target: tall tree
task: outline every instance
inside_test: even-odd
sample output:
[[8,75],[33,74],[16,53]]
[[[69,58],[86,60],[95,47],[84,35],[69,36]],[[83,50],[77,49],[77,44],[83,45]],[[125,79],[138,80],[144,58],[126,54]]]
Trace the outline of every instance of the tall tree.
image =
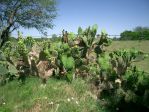
[[20,26],[26,28],[34,28],[43,33],[48,28],[52,28],[53,26],[53,18],[54,20],[57,14],[56,11],[56,1],[54,0],[0,0],[0,29],[1,33],[0,36],[1,40],[1,44],[0,47],[2,47],[4,43],[8,40],[9,36],[10,33],[15,30],[19,28]]

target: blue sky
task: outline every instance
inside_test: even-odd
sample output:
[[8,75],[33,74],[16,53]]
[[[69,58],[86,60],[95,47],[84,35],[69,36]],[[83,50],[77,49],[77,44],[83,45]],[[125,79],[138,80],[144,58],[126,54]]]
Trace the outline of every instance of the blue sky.
[[[117,34],[118,35],[125,30],[131,30],[137,26],[149,26],[149,0],[57,0],[58,4],[57,5],[58,12],[57,10],[58,15],[56,19],[53,21],[55,25],[52,30],[50,29],[47,30],[49,36],[50,35],[55,33],[56,34],[60,34],[62,30],[63,29],[68,30],[66,31],[77,33],[77,29],[80,25],[83,29],[94,24],[97,24],[99,28],[98,33],[103,29],[109,34],[113,35]],[[20,29],[21,32],[23,32],[23,35],[40,36],[42,35],[36,30],[34,29],[28,29],[30,30],[24,29]],[[16,32],[12,33],[16,35]]]

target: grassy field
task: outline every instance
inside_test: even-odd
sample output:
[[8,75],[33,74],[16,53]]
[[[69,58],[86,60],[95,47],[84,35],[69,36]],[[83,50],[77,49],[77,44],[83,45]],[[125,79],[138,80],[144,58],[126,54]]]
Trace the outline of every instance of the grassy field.
[[28,78],[26,83],[25,84],[20,86],[18,82],[17,81],[13,81],[0,88],[0,112],[105,112],[98,104],[96,98],[91,92],[88,85],[84,81],[80,79],[76,80],[74,80],[71,84],[63,80],[57,80],[52,78],[48,80],[46,87],[42,86],[39,79],[37,78]]
[[[112,45],[110,45],[107,49],[109,52],[120,49],[125,49],[134,48],[142,51],[149,54],[149,41],[114,41],[113,40]],[[149,73],[149,58],[148,56],[145,60],[135,63],[140,69],[144,70]]]

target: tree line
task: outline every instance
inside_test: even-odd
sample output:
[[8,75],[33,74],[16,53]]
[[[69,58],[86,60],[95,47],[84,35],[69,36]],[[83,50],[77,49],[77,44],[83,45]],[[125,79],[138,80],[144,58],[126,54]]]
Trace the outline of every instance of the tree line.
[[120,36],[119,40],[149,40],[149,27],[143,27],[139,26],[135,28],[131,31],[129,30],[127,30],[125,31],[120,34]]

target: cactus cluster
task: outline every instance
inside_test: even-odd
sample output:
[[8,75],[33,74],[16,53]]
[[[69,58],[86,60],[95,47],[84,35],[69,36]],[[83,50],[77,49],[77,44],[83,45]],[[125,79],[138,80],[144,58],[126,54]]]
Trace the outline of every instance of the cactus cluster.
[[109,54],[111,58],[111,61],[113,69],[114,69],[119,76],[124,75],[128,67],[131,67],[132,62],[134,62],[137,58],[138,57],[142,55],[143,57],[143,52],[135,50],[136,49],[132,49],[128,50],[124,49],[125,50],[121,50],[115,51]]
[[[99,58],[99,63],[101,68],[100,72],[99,87],[100,89],[99,94],[99,98],[103,98],[106,99],[109,104],[105,105],[112,109],[117,107],[119,108],[123,108],[121,107],[122,105],[120,104],[124,104],[127,108],[127,105],[131,104],[136,105],[140,104],[140,108],[144,107],[148,105],[147,101],[149,95],[148,93],[146,93],[148,86],[147,82],[149,81],[148,75],[143,71],[139,70],[136,66],[133,65],[133,62],[138,61],[138,57],[140,62],[141,59],[144,59],[147,55],[141,51],[140,51],[133,49],[122,49],[124,50],[119,50],[109,53],[109,55],[101,55]],[[147,98],[147,99],[143,99],[146,98]]]
[[2,60],[3,57],[4,59],[3,55],[4,56],[1,52],[0,57],[1,57],[0,64],[0,85],[3,85],[7,82],[11,80],[16,76],[17,76],[18,71],[17,70],[15,66],[10,63],[5,59]]

